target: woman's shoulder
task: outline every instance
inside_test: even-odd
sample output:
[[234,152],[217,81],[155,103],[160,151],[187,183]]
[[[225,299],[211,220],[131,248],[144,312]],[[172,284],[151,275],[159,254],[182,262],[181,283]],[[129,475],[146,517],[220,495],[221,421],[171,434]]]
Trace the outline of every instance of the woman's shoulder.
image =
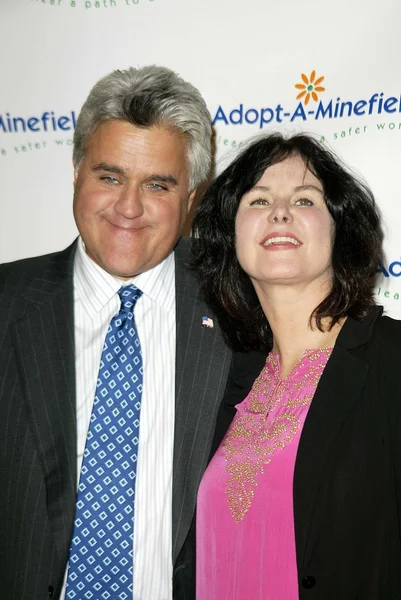
[[389,343],[397,345],[398,347],[401,346],[401,320],[391,317],[384,313],[376,320],[375,325],[375,332],[379,335]]
[[392,378],[396,378],[401,384],[401,320],[391,317],[386,314],[383,314],[376,319],[374,324],[373,333],[368,343],[367,355],[370,357],[370,362],[375,364],[381,373],[392,374]]

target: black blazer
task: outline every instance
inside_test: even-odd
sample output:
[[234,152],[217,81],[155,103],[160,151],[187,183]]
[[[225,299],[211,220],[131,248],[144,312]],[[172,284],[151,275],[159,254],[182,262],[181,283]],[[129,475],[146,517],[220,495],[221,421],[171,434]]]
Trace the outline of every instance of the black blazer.
[[[399,600],[401,596],[401,323],[382,316],[382,308],[376,307],[360,322],[348,317],[339,335],[334,349],[320,380],[301,434],[294,475],[294,515],[300,600]],[[219,445],[235,412],[235,404],[242,400],[252,385],[249,362],[253,362],[260,371],[263,363],[262,355],[249,355],[236,363],[236,356],[231,370],[232,379],[219,412],[214,448]]]
[[[77,476],[76,462],[75,366],[74,353],[73,264],[75,248],[75,244],[62,252],[0,266],[0,597],[9,600],[42,600],[59,597],[67,561],[74,518]],[[209,455],[218,405],[224,393],[231,354],[223,343],[216,321],[213,328],[201,327],[202,316],[214,317],[198,297],[196,281],[187,265],[190,250],[188,240],[181,240],[175,250],[177,338],[176,357],[176,391],[173,472],[172,557],[174,568],[174,600],[187,600],[190,596],[187,588],[194,575],[189,562],[178,557],[188,533],[194,513],[196,491]]]

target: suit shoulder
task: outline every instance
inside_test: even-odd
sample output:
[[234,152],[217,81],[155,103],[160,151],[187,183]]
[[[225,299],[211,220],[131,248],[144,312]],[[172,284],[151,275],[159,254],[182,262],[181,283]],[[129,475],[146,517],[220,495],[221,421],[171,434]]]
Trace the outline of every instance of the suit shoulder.
[[193,238],[189,237],[181,237],[175,247],[175,254],[180,254],[178,255],[190,258],[192,253],[192,249],[197,241]]
[[65,269],[72,268],[75,243],[65,250],[34,257],[22,259],[16,261],[0,264],[0,291],[16,287],[22,286],[31,280],[37,277],[44,277],[49,270],[56,269],[61,266]]
[[182,268],[187,272],[191,272],[194,277],[194,273],[195,274],[193,265],[192,264],[193,254],[193,249],[196,242],[193,238],[185,237],[181,237],[179,241],[175,247],[174,251],[176,267]]
[[2,279],[8,277],[12,277],[19,274],[28,274],[40,270],[41,266],[47,263],[55,253],[44,255],[21,259],[14,261],[0,264],[0,276]]

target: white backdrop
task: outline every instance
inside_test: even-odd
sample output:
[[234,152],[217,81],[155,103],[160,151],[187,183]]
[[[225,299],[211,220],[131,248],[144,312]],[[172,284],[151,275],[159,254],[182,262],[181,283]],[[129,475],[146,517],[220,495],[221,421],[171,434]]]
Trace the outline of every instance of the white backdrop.
[[387,259],[377,280],[376,298],[391,314],[401,319],[401,202],[399,197],[401,186],[401,37],[399,33],[401,3],[397,0],[338,0],[334,3],[315,0],[69,0],[0,0],[0,53],[1,57],[0,134],[1,210],[0,215],[0,263],[64,248],[77,235],[71,210],[72,193],[71,147],[74,119],[94,82],[113,69],[156,63],[166,65],[196,85],[204,95],[215,123],[218,161],[249,136],[268,130],[316,132],[337,154],[368,181],[376,196],[385,218]]

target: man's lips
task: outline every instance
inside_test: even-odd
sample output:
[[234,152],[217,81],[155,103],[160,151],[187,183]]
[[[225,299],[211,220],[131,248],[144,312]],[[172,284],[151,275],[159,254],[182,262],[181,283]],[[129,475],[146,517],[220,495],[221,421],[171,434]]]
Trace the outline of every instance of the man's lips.
[[283,246],[298,247],[302,245],[302,243],[294,234],[287,232],[272,232],[260,241],[260,245],[266,247]]
[[132,233],[140,231],[147,228],[149,226],[145,224],[126,224],[116,223],[109,220],[106,220],[107,222],[112,228],[129,233]]

